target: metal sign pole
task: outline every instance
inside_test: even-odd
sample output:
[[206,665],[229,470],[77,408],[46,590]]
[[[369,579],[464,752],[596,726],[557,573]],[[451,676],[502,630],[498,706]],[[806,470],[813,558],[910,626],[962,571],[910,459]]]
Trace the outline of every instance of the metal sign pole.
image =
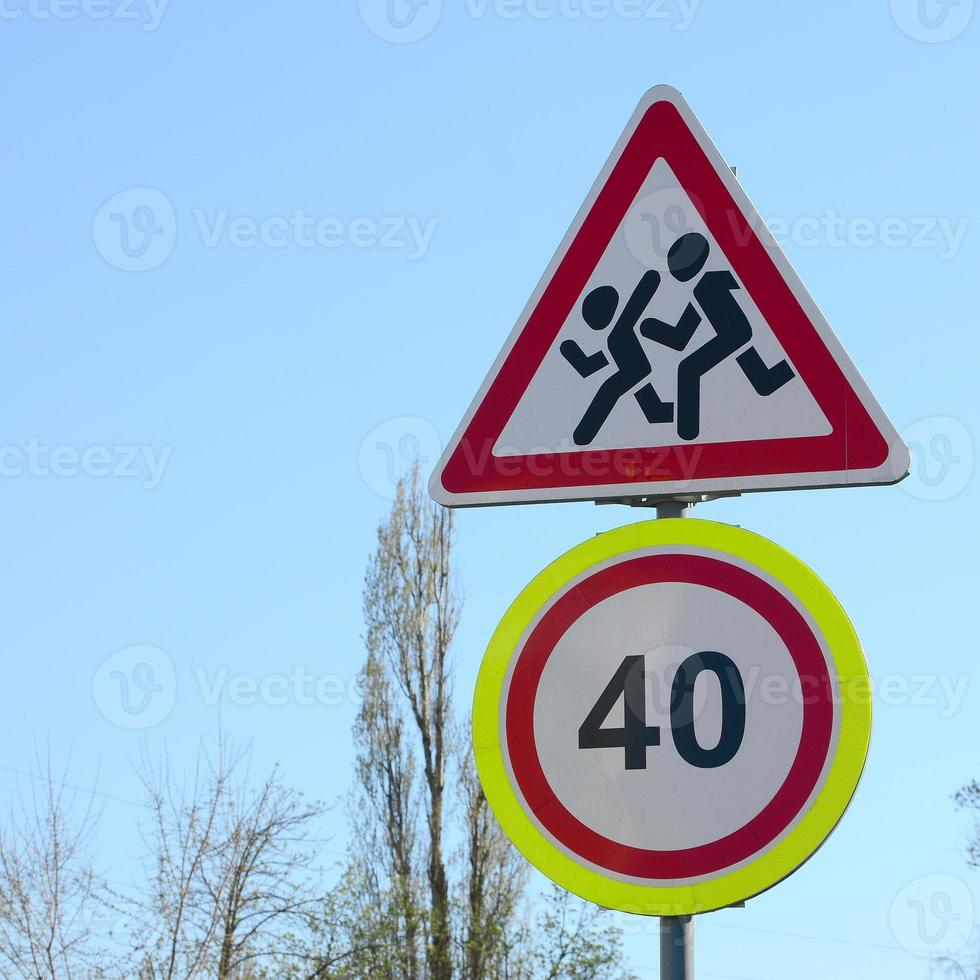
[[694,507],[694,502],[677,499],[670,499],[657,502],[656,507],[657,519],[664,519],[686,518],[692,516]]
[[[665,916],[660,919],[660,980],[694,980],[693,922],[690,916]],[[657,503],[657,519],[688,518],[693,515],[694,501],[667,500]]]
[[693,980],[694,974],[693,924],[691,916],[676,916],[674,917],[662,917],[660,921],[660,980]]

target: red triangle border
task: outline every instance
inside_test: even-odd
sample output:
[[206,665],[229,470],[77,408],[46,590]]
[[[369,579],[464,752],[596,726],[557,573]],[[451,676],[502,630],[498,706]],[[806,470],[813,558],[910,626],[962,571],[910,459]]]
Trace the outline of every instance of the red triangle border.
[[[835,358],[676,106],[666,100],[654,102],[645,112],[552,277],[438,477],[444,489],[454,495],[555,490],[639,484],[716,481],[767,475],[828,473],[878,468],[888,460],[890,446]],[[669,165],[727,257],[743,287],[753,299],[833,428],[826,436],[607,450],[577,450],[534,455],[494,457],[492,450],[656,162],[661,157]]]

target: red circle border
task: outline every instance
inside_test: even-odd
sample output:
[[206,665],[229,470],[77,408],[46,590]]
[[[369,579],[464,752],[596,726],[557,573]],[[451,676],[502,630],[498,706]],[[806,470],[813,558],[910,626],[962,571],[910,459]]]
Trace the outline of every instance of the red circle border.
[[[518,654],[505,700],[506,751],[512,772],[527,805],[553,839],[589,863],[615,873],[652,880],[675,880],[714,874],[752,857],[783,833],[805,807],[823,771],[831,747],[834,719],[833,686],[821,645],[797,607],[768,582],[741,567],[716,558],[687,554],[667,553],[631,558],[593,573],[558,599],[538,622]],[[689,583],[718,590],[745,603],[771,624],[787,647],[802,681],[803,724],[799,748],[785,780],[770,802],[746,825],[726,837],[695,847],[676,850],[648,850],[612,840],[584,825],[560,802],[543,771],[535,744],[534,707],[540,676],[557,643],[583,612],[609,597],[637,586],[671,582]]]

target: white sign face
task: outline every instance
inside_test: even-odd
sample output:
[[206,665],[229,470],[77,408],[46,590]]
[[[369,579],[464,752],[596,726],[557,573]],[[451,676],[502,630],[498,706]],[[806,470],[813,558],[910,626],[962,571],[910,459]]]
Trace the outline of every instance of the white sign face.
[[681,96],[663,85],[647,93],[437,467],[429,489],[437,501],[453,506],[898,482],[908,473],[908,452],[744,192]]
[[[609,284],[626,298],[648,269],[666,268],[669,244],[690,233],[703,235],[709,249],[703,275],[731,273],[725,255],[667,163],[658,158],[629,212],[621,234],[615,235],[492,450],[497,457],[568,451],[574,439],[569,420],[579,423],[611,373],[607,369],[580,380],[561,351],[566,340],[584,351],[604,350],[603,337],[588,327],[580,311],[587,294]],[[685,441],[689,446],[830,435],[833,429],[750,296],[740,289],[735,298],[746,319],[754,348],[766,365],[788,362],[793,372],[789,381],[765,397],[758,394],[733,356],[721,362],[700,380],[698,434]],[[647,421],[636,397],[620,397],[588,446],[591,450],[627,450],[646,445],[668,446],[678,443],[678,413],[654,422]],[[664,402],[678,407],[678,379],[682,362],[718,335],[709,322],[702,318],[684,352],[639,337],[652,371],[645,377]],[[672,324],[679,322],[692,298],[691,285],[664,274],[646,312]]]
[[785,552],[745,531],[687,519],[638,526],[647,544],[617,550],[615,539],[637,529],[624,529],[580,546],[555,565],[581,568],[555,586],[554,566],[532,583],[505,618],[488,652],[478,687],[474,723],[477,760],[488,798],[514,842],[541,870],[577,893],[609,907],[625,907],[624,895],[650,904],[650,915],[679,902],[689,913],[744,900],[795,870],[830,832],[852,795],[867,748],[870,705],[853,704],[853,680],[867,677],[855,636],[825,587]]
[[[800,747],[803,719],[799,672],[784,640],[758,612],[727,593],[688,583],[659,583],[633,588],[607,598],[578,618],[556,645],[541,676],[534,713],[534,735],[543,772],[561,804],[580,822],[613,841],[640,849],[675,851],[700,847],[729,836],[750,823],[776,795],[789,774]],[[639,767],[630,769],[626,750],[620,747],[580,748],[580,727],[627,658],[639,656],[644,721],[659,742],[638,751]],[[690,703],[694,742],[676,723],[682,704],[672,704],[675,683],[683,667],[694,684],[684,696]],[[617,680],[612,693],[618,694],[599,731],[624,727],[624,695]],[[705,650],[721,656],[704,657]]]

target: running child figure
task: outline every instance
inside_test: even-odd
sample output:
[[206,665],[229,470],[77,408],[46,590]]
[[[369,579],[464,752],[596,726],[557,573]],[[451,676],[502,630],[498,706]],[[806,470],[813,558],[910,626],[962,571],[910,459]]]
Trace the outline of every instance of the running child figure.
[[[692,288],[694,296],[715,335],[682,360],[679,366],[676,403],[678,437],[688,441],[696,439],[700,433],[701,380],[704,376],[750,342],[752,338],[752,327],[733,294],[740,286],[732,273],[726,270],[705,272]],[[736,357],[736,362],[757,393],[765,398],[795,378],[795,373],[785,358],[769,368],[753,345]],[[676,325],[653,318],[645,319],[638,328],[644,337],[680,352],[686,349],[702,320],[701,314],[693,304],[688,304]],[[710,245],[700,233],[688,233],[678,239],[668,253],[668,268],[674,279],[685,283],[695,279],[703,270],[710,252]]]
[[[640,280],[611,329],[607,341],[608,355],[600,350],[588,356],[575,340],[566,340],[560,346],[559,351],[583,379],[614,363],[616,372],[604,380],[573,434],[575,445],[586,446],[592,443],[618,402],[652,373],[651,363],[636,332],[636,325],[659,287],[662,278],[657,271],[648,271]],[[583,302],[582,313],[586,323],[595,331],[602,331],[609,327],[616,315],[620,299],[618,291],[613,286],[602,286],[591,291]],[[635,390],[634,397],[649,423],[672,422],[674,417],[673,404],[662,401],[650,382]]]

